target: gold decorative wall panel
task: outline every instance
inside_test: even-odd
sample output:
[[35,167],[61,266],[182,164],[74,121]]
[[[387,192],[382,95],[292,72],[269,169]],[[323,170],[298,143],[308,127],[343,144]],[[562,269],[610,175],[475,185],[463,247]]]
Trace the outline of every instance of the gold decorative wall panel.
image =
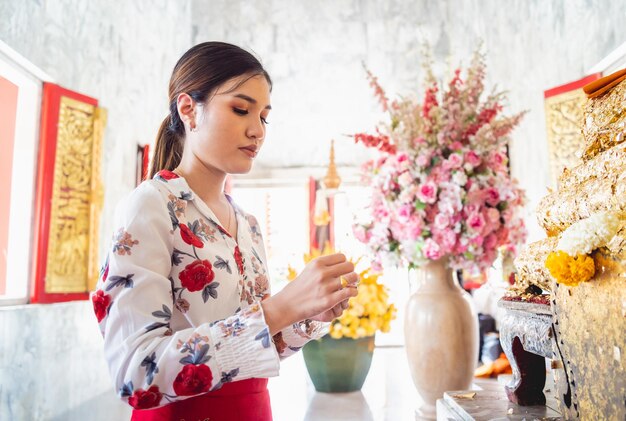
[[70,293],[85,292],[94,287],[98,274],[98,253],[97,249],[98,239],[99,215],[102,204],[103,190],[100,180],[101,149],[103,129],[106,119],[106,112],[102,109],[90,104],[66,97],[61,97],[59,114],[57,143],[53,177],[50,218],[49,243],[48,243],[45,286],[45,293]]
[[581,88],[573,91],[562,93],[545,99],[546,126],[552,183],[555,188],[558,184],[558,179],[564,168],[574,168],[581,160],[577,155],[583,145],[584,141],[580,127],[580,122],[583,118],[583,111],[586,97]]

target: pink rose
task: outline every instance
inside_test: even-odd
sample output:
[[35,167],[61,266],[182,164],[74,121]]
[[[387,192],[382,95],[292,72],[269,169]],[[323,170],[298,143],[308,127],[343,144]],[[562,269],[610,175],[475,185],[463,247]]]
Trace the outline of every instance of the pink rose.
[[435,216],[434,223],[434,225],[437,229],[442,230],[446,228],[447,228],[450,223],[450,218],[446,215],[442,213],[440,213]]
[[469,215],[473,213],[477,213],[480,207],[479,205],[475,204],[469,204],[464,207],[464,211],[466,215]]
[[480,232],[483,229],[485,225],[485,221],[483,217],[480,213],[473,213],[468,217],[467,222],[468,227],[474,231]]
[[427,258],[432,260],[436,260],[442,257],[441,249],[437,243],[431,238],[426,240],[422,250],[423,255]]
[[476,167],[480,165],[481,161],[480,157],[473,151],[471,151],[465,154],[465,162],[472,166],[472,167]]
[[497,236],[493,234],[490,234],[485,238],[484,243],[484,248],[488,250],[490,250],[496,247],[497,243]]
[[437,241],[440,247],[445,253],[449,253],[453,251],[457,240],[457,234],[452,230],[445,230],[438,235],[437,236]]
[[503,153],[496,152],[492,152],[490,155],[490,166],[496,171],[502,171],[506,169],[506,158]]
[[414,215],[414,217],[410,219],[406,227],[408,238],[412,240],[416,240],[421,237],[423,229],[423,222],[420,216]]
[[463,144],[461,142],[457,141],[450,143],[450,149],[457,151],[462,149],[463,148]]
[[489,187],[483,191],[485,200],[490,206],[496,206],[500,201],[500,196],[498,190],[492,187]]
[[432,182],[426,182],[418,187],[417,196],[419,200],[425,203],[431,204],[435,202],[437,197],[437,186]]
[[489,222],[494,224],[500,221],[500,213],[497,209],[493,208],[488,208],[487,211],[487,218]]
[[413,206],[411,205],[402,205],[398,210],[398,218],[405,221],[409,219],[413,211]]
[[459,154],[453,153],[452,153],[445,162],[445,164],[448,168],[452,169],[456,169],[461,167],[463,162],[462,158]]
[[484,238],[481,236],[479,235],[475,237],[474,236],[471,240],[470,238],[470,244],[476,247],[480,247],[484,242]]
[[423,154],[419,156],[418,156],[416,160],[416,164],[420,167],[427,167],[430,163],[430,156],[427,154]]

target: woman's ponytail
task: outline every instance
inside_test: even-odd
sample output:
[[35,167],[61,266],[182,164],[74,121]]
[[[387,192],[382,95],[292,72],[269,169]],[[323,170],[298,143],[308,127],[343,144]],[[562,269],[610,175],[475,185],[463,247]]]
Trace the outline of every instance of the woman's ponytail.
[[157,135],[150,173],[150,178],[153,178],[155,174],[164,169],[171,171],[177,167],[181,160],[183,149],[182,135],[173,127],[171,113],[162,122]]

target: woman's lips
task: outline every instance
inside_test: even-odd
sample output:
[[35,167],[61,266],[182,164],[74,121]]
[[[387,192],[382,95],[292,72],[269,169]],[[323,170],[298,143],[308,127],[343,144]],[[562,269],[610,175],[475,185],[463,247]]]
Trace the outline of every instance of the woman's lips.
[[240,148],[240,150],[246,154],[249,158],[255,158],[257,154],[257,152],[255,149],[249,148]]

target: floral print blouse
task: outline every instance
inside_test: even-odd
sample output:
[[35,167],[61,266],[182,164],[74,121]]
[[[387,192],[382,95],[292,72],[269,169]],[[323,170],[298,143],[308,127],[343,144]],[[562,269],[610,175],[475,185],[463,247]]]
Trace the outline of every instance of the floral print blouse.
[[232,202],[238,225],[237,239],[233,238],[220,224],[212,211],[189,187],[184,178],[165,170],[135,189],[118,208],[116,219],[117,228],[96,288],[90,297],[104,340],[104,351],[112,377],[120,396],[136,409],[155,407],[220,388],[224,383],[251,378],[262,378],[279,375],[279,360],[297,351],[310,340],[323,336],[328,330],[328,323],[305,321],[292,325],[270,338],[260,301],[270,295],[267,264],[260,228],[255,218],[245,213]]

